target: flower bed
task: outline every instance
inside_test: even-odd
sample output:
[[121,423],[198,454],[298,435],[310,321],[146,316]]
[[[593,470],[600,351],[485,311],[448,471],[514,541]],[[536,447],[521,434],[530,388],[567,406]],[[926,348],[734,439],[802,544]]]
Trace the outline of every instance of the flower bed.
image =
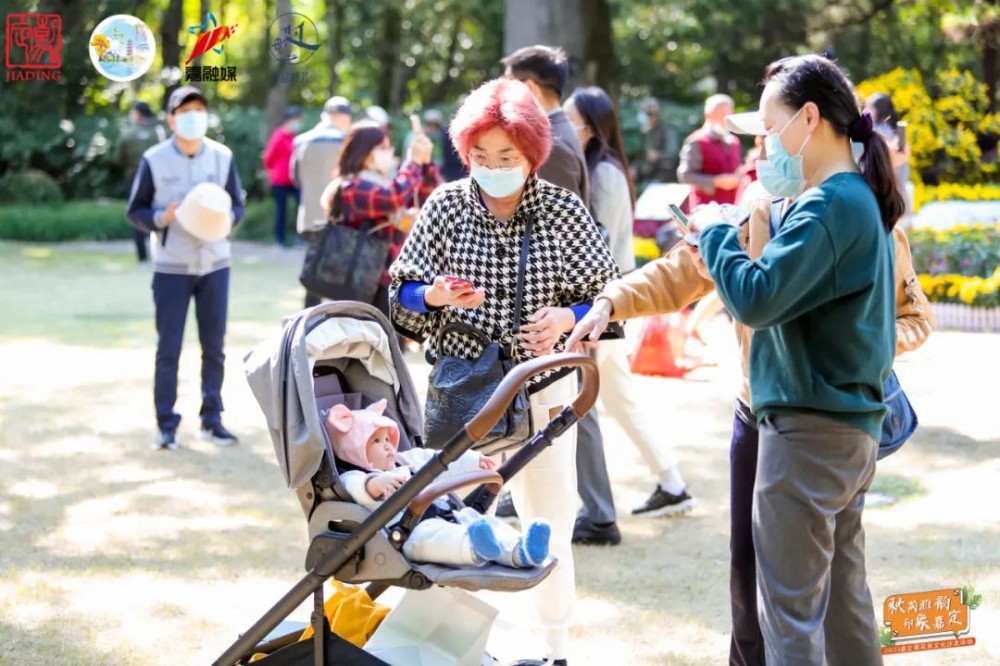
[[1000,332],[1000,268],[996,268],[991,277],[986,278],[951,274],[935,275],[922,274],[919,276],[921,287],[932,304],[939,328],[972,331]]
[[1000,223],[992,225],[959,225],[949,230],[915,229],[908,233],[914,265],[917,272],[935,276],[947,274],[971,277],[983,277],[991,275],[997,267],[1000,255]]

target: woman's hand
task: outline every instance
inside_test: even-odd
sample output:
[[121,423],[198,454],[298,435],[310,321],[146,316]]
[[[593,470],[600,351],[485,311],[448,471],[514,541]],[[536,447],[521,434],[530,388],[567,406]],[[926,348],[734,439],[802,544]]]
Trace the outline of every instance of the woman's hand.
[[537,356],[542,356],[552,353],[561,335],[572,330],[575,324],[575,314],[568,308],[546,307],[539,310],[529,318],[530,324],[522,327],[518,337],[524,344],[525,349],[532,352]]
[[495,461],[487,456],[481,455],[479,465],[480,470],[490,471],[496,469],[497,466]]
[[433,150],[433,142],[424,134],[417,134],[408,150],[407,158],[425,166],[431,162]]
[[698,247],[693,245],[685,244],[683,249],[692,255],[692,259],[700,276],[706,279],[714,282],[714,279],[709,272]]
[[425,293],[424,301],[429,307],[438,308],[448,306],[465,309],[475,309],[481,306],[485,300],[485,289],[470,289],[453,281],[449,281],[446,276],[436,276],[432,285]]
[[566,347],[568,351],[583,351],[581,343],[586,336],[592,342],[597,342],[608,326],[613,307],[610,301],[606,299],[598,299],[587,314],[577,323],[567,341]]

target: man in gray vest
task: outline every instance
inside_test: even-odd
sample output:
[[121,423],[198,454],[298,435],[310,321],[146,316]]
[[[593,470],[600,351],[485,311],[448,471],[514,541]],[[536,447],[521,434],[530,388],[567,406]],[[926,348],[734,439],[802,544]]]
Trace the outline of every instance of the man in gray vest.
[[174,137],[149,149],[144,153],[133,183],[126,215],[136,229],[155,234],[152,252],[154,274],[152,286],[158,339],[155,366],[154,399],[158,429],[152,448],[173,450],[178,446],[177,431],[181,416],[174,411],[177,393],[177,373],[189,303],[193,297],[202,352],[201,383],[201,437],[221,446],[234,445],[238,439],[223,426],[221,419],[223,408],[221,393],[224,374],[224,335],[226,330],[231,253],[231,243],[227,237],[206,241],[177,222],[177,210],[187,194],[202,183],[212,183],[226,190],[231,200],[230,222],[235,225],[243,219],[244,203],[239,176],[230,149],[205,137],[208,125],[207,100],[198,88],[183,85],[169,96],[166,119]]
[[[562,94],[568,78],[568,59],[562,50],[544,46],[534,46],[520,49],[502,60],[507,77],[520,80],[528,86],[549,118],[553,142],[550,155],[539,171],[540,177],[576,193],[589,208],[589,175],[585,157],[575,130],[562,109]],[[616,516],[606,464],[602,436],[595,407],[578,423],[577,450],[578,491],[583,501],[583,508],[574,527],[573,543],[615,545],[620,543],[621,535],[616,523]],[[506,501],[498,507],[497,515],[512,514],[512,506]]]
[[[295,137],[289,171],[292,181],[301,190],[297,221],[297,232],[305,238],[327,224],[326,214],[320,202],[320,196],[333,178],[343,141],[352,123],[352,111],[350,102],[345,97],[335,96],[328,99],[324,105],[320,121],[314,128]],[[306,308],[317,304],[321,301],[318,295],[307,292],[305,300]]]

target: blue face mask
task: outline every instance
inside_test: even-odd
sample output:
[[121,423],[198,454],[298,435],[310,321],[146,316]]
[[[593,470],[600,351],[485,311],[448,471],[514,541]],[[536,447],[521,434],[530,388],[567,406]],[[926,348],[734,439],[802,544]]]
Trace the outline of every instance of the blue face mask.
[[505,169],[493,169],[483,166],[472,164],[470,170],[471,176],[482,190],[488,195],[495,198],[503,198],[513,194],[523,187],[526,180],[522,166]]
[[188,140],[195,140],[203,138],[206,134],[208,125],[208,115],[206,111],[194,110],[175,115],[175,132],[181,137]]
[[797,197],[805,187],[806,179],[804,175],[802,154],[812,135],[808,135],[796,155],[792,156],[785,149],[780,140],[781,135],[801,113],[801,108],[777,134],[768,134],[765,138],[765,147],[767,159],[758,161],[756,166],[758,179],[766,191],[773,196],[780,197]]

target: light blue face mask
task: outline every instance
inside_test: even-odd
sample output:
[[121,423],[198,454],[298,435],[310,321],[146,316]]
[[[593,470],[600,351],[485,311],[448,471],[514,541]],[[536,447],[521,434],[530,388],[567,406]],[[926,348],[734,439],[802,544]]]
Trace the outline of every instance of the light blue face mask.
[[175,115],[175,132],[181,137],[188,140],[195,140],[203,138],[206,134],[208,125],[208,115],[206,111],[197,110],[193,110]]
[[802,154],[812,135],[808,135],[796,155],[792,156],[785,149],[780,140],[781,135],[801,113],[801,107],[777,134],[768,134],[765,138],[765,147],[767,159],[757,161],[757,178],[766,191],[773,196],[780,197],[795,197],[802,192],[806,184],[806,179],[804,175]]
[[524,184],[526,180],[522,166],[504,169],[493,169],[483,166],[472,164],[470,170],[470,175],[487,195],[496,198],[508,197],[518,191]]

